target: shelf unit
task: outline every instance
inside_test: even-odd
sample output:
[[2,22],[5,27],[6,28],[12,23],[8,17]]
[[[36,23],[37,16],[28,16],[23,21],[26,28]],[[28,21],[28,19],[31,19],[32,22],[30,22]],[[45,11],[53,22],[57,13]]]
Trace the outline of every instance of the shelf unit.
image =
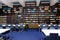
[[56,14],[57,18],[57,23],[59,23],[60,25],[60,3],[57,3],[57,16]]
[[7,16],[0,16],[0,24],[7,24],[7,20],[6,22],[7,19]]
[[[41,1],[39,7],[36,6],[36,2],[34,1],[30,2],[32,1],[28,2],[28,1],[24,4],[27,6],[23,7],[17,2],[13,3],[13,8],[7,7],[7,6],[3,4],[2,7],[1,9],[0,7],[0,24],[4,24],[2,23],[7,24],[14,24],[27,23],[38,23],[41,24],[39,23],[43,24],[44,23],[51,24],[49,23],[58,24],[60,23],[60,3],[58,3],[52,7],[52,10],[49,2],[50,1]],[[4,17],[5,16],[7,17]]]

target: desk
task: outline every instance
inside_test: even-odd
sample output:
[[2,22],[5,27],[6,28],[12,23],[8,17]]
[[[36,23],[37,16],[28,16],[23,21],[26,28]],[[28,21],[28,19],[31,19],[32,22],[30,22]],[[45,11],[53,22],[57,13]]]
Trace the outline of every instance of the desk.
[[59,37],[60,35],[60,29],[42,29],[42,32],[47,36],[51,35],[49,34],[52,33],[58,33]]
[[0,34],[10,30],[10,28],[6,29],[0,29]]

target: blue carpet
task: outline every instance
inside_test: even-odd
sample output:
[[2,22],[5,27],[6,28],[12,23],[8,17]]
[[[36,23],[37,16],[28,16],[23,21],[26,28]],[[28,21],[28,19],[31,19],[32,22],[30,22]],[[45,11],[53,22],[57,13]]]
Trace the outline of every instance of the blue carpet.
[[39,32],[35,30],[36,31],[32,30],[30,31],[18,32],[14,31],[16,32],[12,32],[8,33],[8,34],[10,38],[10,40],[40,40],[46,37],[44,35],[42,32]]

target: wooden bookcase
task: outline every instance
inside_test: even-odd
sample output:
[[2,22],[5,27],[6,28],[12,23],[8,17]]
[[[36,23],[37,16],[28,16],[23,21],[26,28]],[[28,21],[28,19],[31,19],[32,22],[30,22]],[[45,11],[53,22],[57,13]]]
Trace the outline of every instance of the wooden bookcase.
[[[4,24],[20,24],[20,23],[39,23],[40,24],[41,23],[41,24],[47,23],[47,24],[50,24],[50,23],[56,24],[57,23],[57,24],[60,23],[60,3],[57,3],[56,5],[53,6],[53,8],[51,9],[50,2],[49,1],[41,1],[39,7],[36,6],[36,2],[34,1],[31,2],[31,1],[29,2],[28,1],[25,3],[25,7],[23,7],[20,5],[20,3],[17,2],[13,3],[13,8],[8,7],[7,6],[3,4],[2,6],[2,8],[0,8],[0,24],[3,24],[4,23]],[[52,11],[51,11],[52,10]]]

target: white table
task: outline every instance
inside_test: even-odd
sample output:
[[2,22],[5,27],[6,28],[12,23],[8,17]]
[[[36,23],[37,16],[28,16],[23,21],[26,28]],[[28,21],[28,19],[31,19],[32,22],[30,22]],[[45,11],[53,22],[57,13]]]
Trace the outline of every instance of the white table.
[[42,32],[47,36],[51,35],[49,34],[52,33],[58,33],[59,37],[60,35],[60,29],[42,29]]
[[6,29],[0,29],[0,34],[10,30],[10,28]]

